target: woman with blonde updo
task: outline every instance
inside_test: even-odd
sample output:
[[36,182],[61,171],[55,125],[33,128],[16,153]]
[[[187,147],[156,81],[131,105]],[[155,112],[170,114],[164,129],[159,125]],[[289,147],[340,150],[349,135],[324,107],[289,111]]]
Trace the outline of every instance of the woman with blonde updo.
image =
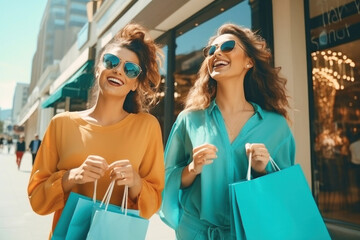
[[156,95],[160,81],[159,66],[162,54],[160,49],[149,36],[147,31],[141,26],[137,24],[128,24],[102,49],[95,64],[96,88],[97,89],[95,103],[92,107],[84,111],[76,112],[64,112],[53,117],[45,135],[35,161],[28,187],[28,194],[32,209],[40,215],[54,213],[52,230],[54,230],[71,191],[91,197],[94,189],[94,183],[97,179],[97,199],[101,200],[109,184],[113,179],[116,183],[110,203],[117,205],[121,205],[125,184],[129,187],[128,209],[139,209],[141,217],[149,218],[159,209],[161,202],[161,194],[164,184],[164,168],[162,136],[160,126],[156,118],[147,112],[151,106],[157,103]]

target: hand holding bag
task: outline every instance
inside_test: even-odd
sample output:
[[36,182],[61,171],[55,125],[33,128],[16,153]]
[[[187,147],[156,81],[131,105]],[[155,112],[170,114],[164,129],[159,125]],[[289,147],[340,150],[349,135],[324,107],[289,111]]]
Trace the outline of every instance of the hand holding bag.
[[138,211],[134,210],[127,209],[128,195],[128,186],[125,186],[121,209],[121,211],[112,211],[108,209],[110,199],[115,182],[113,180],[111,184],[112,185],[111,189],[105,201],[105,209],[101,208],[102,204],[101,203],[100,208],[96,209],[91,223],[90,229],[87,236],[86,240],[96,240],[100,239],[113,240],[123,239],[140,240],[144,240],[148,229],[149,220],[143,218],[138,215]]
[[252,152],[249,155],[249,163],[247,175],[247,181],[238,182],[229,185],[230,189],[230,203],[232,208],[231,215],[231,225],[232,233],[237,239],[260,240],[312,240],[310,239],[319,240],[331,239],[323,220],[312,195],[300,166],[297,164],[282,170],[281,171],[274,161],[270,158],[271,164],[277,171],[255,179],[251,180],[251,164]]

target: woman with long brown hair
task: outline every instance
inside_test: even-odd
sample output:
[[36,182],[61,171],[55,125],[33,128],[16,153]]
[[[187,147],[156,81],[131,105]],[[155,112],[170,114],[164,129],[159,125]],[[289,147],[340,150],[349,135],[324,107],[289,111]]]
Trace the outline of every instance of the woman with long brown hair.
[[219,28],[216,35],[210,39],[208,47],[204,48],[205,59],[199,71],[198,78],[188,95],[184,111],[180,113],[172,129],[165,150],[165,161],[166,175],[163,204],[161,210],[161,217],[170,226],[175,229],[177,239],[231,239],[230,226],[230,219],[229,184],[245,179],[248,165],[247,156],[251,151],[253,156],[252,167],[253,178],[274,171],[268,159],[272,158],[281,169],[294,164],[295,152],[295,142],[287,122],[288,118],[288,103],[285,86],[286,79],[279,77],[279,69],[271,67],[271,52],[266,46],[265,40],[250,30],[233,24],[225,24]]
[[54,212],[53,226],[54,230],[69,195],[71,191],[91,197],[94,189],[94,182],[97,181],[97,198],[101,200],[111,181],[115,180],[117,184],[113,191],[110,203],[120,206],[124,190],[124,185],[128,185],[129,208],[139,210],[142,217],[149,218],[159,209],[161,202],[161,194],[164,184],[164,168],[162,135],[159,123],[155,117],[146,112],[156,101],[156,94],[160,83],[159,64],[160,49],[149,36],[146,30],[138,24],[127,24],[102,50],[95,65],[96,83],[98,87],[96,102],[94,106],[87,110],[79,112],[67,112],[56,115],[51,121],[37,155],[28,186],[28,194],[31,205],[34,211],[40,214],[49,214]]

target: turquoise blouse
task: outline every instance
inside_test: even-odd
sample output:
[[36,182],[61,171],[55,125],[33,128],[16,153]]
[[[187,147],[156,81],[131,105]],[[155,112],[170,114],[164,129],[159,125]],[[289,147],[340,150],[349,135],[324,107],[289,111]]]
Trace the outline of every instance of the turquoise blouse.
[[[230,224],[229,184],[245,179],[247,170],[248,162],[245,150],[245,143],[264,143],[272,157],[280,168],[285,168],[294,164],[295,152],[295,142],[290,129],[284,117],[276,113],[263,110],[258,104],[251,103],[255,110],[254,115],[248,120],[235,140],[231,143],[228,137],[223,117],[214,99],[206,110],[194,111],[184,111],[180,113],[172,128],[165,150],[165,161],[166,175],[162,206],[160,212],[161,219],[171,227],[176,229],[181,215],[183,211],[212,225],[227,228]],[[202,173],[198,175],[191,186],[184,189],[180,189],[182,171],[192,160],[192,148],[208,142],[218,148],[217,157],[212,164],[203,166]],[[273,171],[270,162],[266,168],[267,173]]]

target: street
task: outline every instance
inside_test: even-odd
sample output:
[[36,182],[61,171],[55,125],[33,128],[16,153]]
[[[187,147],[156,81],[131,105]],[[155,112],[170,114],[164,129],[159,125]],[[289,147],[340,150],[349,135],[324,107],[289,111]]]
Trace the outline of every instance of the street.
[[[39,215],[33,212],[29,203],[27,196],[27,187],[31,169],[31,155],[28,151],[24,155],[20,169],[18,171],[15,161],[14,149],[12,148],[8,154],[7,150],[9,149],[5,148],[0,149],[0,194],[0,239],[15,240],[25,239],[28,240],[38,240],[47,239],[50,231],[52,219],[52,214],[44,216]],[[166,226],[160,219],[156,213],[150,220],[146,240],[173,240],[175,237],[173,230]]]

